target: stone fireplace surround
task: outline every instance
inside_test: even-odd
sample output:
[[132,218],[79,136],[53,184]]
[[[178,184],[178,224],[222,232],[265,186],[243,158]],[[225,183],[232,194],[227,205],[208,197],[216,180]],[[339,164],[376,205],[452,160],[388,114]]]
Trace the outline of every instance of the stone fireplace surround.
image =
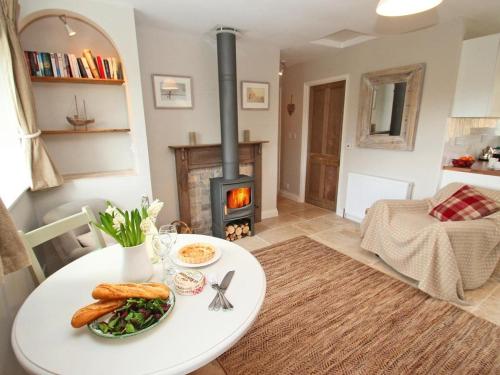
[[[168,146],[175,152],[177,183],[180,219],[192,227],[194,233],[205,234],[211,234],[210,182],[210,178],[222,176],[221,144],[207,144],[205,145],[192,145]],[[240,174],[251,176],[255,178],[254,185],[255,213],[254,222],[260,222],[261,218],[262,174],[262,146],[269,141],[253,141],[239,143]]]

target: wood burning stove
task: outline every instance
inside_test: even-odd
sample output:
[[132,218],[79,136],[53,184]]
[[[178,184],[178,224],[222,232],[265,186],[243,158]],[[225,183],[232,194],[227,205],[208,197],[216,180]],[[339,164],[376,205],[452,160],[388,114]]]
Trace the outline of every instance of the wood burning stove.
[[223,177],[210,179],[211,192],[212,222],[212,229],[213,235],[222,238],[227,238],[226,227],[231,224],[248,224],[249,231],[240,234],[241,236],[252,235],[254,228],[254,181],[252,177],[241,175],[238,179],[227,180]]
[[[254,228],[254,177],[239,175],[238,134],[237,88],[236,79],[236,29],[224,27],[218,27],[217,31],[217,46],[219,91],[223,177],[210,179],[212,222],[212,235],[222,238],[235,239],[243,235],[252,235]],[[242,227],[241,233],[235,237],[226,235],[226,227],[232,223]],[[246,233],[242,232],[244,228]]]

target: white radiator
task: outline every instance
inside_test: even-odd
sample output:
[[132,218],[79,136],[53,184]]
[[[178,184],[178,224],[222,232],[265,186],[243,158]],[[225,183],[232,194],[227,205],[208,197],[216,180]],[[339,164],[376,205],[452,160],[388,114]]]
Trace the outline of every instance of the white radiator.
[[344,217],[357,222],[361,222],[365,215],[366,209],[370,208],[376,201],[383,199],[410,199],[412,191],[413,184],[409,182],[361,174],[355,173],[348,173],[347,193],[344,213]]

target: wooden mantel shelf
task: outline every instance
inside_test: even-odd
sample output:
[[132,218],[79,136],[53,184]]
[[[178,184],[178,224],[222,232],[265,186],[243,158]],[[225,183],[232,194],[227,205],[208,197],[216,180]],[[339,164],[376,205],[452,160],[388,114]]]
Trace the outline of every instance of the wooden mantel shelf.
[[495,176],[499,176],[500,178],[500,170],[492,170],[487,168],[487,163],[485,162],[477,162],[473,164],[471,168],[462,168],[450,166],[443,166],[443,170],[447,170],[452,171],[468,173],[479,174]]
[[[172,145],[168,146],[169,148],[174,150],[177,149],[185,149],[196,148],[215,147],[219,147],[221,146],[220,142],[219,144],[205,144],[185,145]],[[240,142],[239,144],[240,146],[249,145],[257,145],[262,144],[269,143],[269,141],[250,141],[248,142]]]

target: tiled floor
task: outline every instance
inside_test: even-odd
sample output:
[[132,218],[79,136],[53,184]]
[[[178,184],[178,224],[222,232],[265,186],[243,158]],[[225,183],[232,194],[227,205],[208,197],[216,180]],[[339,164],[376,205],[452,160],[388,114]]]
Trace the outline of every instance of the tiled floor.
[[[278,202],[279,216],[263,220],[262,222],[256,224],[256,235],[242,239],[236,242],[247,250],[252,251],[298,236],[305,235],[361,262],[380,271],[416,287],[416,282],[397,272],[373,254],[364,250],[360,246],[360,236],[358,224],[342,218],[331,212],[305,203],[299,203],[279,197]],[[481,288],[471,291],[466,291],[466,298],[472,304],[469,306],[457,306],[475,315],[500,325],[500,263],[492,278]],[[193,373],[197,375],[218,375],[225,374],[215,361]]]

